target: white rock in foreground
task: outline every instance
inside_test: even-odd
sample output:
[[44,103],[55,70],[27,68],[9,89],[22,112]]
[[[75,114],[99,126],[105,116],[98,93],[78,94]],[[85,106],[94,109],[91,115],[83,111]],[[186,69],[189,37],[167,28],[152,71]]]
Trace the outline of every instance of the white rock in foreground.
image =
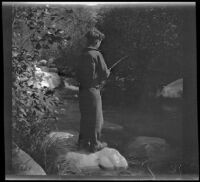
[[105,148],[100,151],[94,153],[90,153],[85,151],[79,151],[77,148],[77,136],[66,132],[54,132],[49,134],[44,142],[43,150],[46,154],[46,163],[48,167],[48,173],[55,173],[61,175],[65,175],[71,172],[78,174],[84,171],[100,170],[105,169],[111,170],[120,169],[125,169],[129,166],[126,160],[116,149],[109,148]]
[[96,153],[97,156],[98,154],[99,161],[99,165],[104,168],[111,169],[119,169],[121,168],[126,169],[128,166],[128,164],[126,160],[116,149],[108,148],[104,148],[104,149]]
[[73,164],[76,168],[80,170],[92,169],[101,169],[99,168],[108,169],[126,169],[128,166],[128,164],[126,160],[117,150],[110,148],[105,148],[100,151],[93,153],[80,153],[79,151],[73,152],[68,152],[64,157],[67,163],[73,163]]

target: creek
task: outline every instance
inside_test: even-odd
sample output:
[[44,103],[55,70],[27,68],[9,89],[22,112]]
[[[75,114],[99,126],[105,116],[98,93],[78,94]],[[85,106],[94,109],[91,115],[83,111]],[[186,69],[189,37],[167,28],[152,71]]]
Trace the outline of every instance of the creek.
[[[140,136],[156,137],[163,138],[173,148],[181,148],[182,136],[182,112],[180,104],[165,104],[161,103],[157,104],[153,104],[147,109],[135,109],[130,106],[122,105],[117,106],[109,105],[104,105],[103,101],[104,126],[102,132],[102,140],[107,142],[109,147],[117,149],[127,160],[129,164],[129,168],[125,171],[121,172],[116,175],[125,176],[130,176],[138,178],[145,177],[150,178],[154,177],[155,172],[152,173],[151,171],[147,170],[144,166],[138,165],[137,160],[135,162],[130,160],[127,156],[127,146],[135,137]],[[57,127],[59,131],[68,131],[79,132],[80,118],[79,106],[78,101],[78,95],[70,93],[64,88],[56,90],[56,95],[63,103],[57,108],[58,116]],[[167,169],[163,171],[162,170],[162,175],[169,174],[169,169]],[[172,175],[179,175],[176,170]],[[105,175],[112,172],[107,172]],[[158,173],[159,176],[161,173]]]

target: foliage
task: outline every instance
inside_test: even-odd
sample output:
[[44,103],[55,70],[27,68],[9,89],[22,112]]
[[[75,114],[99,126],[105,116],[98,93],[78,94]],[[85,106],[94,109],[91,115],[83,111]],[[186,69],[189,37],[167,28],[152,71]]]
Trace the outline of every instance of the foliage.
[[95,19],[96,15],[95,11],[83,7],[51,6],[29,6],[17,5],[13,7],[13,17],[12,28],[13,32],[12,39],[12,47],[13,86],[12,90],[13,108],[12,116],[13,140],[16,144],[31,155],[40,163],[40,155],[38,155],[38,148],[46,135],[52,130],[56,128],[56,119],[54,109],[59,101],[53,94],[50,95],[47,88],[38,89],[33,87],[30,83],[35,80],[42,79],[35,76],[35,67],[41,59],[46,59],[49,63],[53,60],[56,60],[55,63],[59,70],[63,69],[65,74],[74,71],[69,65],[70,61],[73,63],[84,44],[84,40],[82,38],[88,29],[95,24]]
[[[182,76],[182,57],[183,53],[182,48],[182,12],[180,8],[176,7],[171,8],[167,7],[146,7],[140,8],[120,7],[113,7],[107,8],[103,7],[98,14],[102,17],[101,18],[97,25],[105,34],[106,38],[102,43],[102,50],[108,65],[111,66],[116,60],[125,55],[129,55],[129,59],[116,68],[114,75],[120,77],[119,82],[125,82],[118,88],[129,97],[128,102],[132,97],[134,102],[141,97],[152,90],[156,93],[156,89],[162,85],[179,78]],[[113,76],[111,82],[116,80]],[[120,84],[115,82],[115,86]],[[112,87],[111,85],[107,85],[107,87]],[[130,96],[132,92],[134,95]]]
[[54,106],[59,102],[56,98],[50,95],[46,95],[47,88],[41,89],[34,88],[30,85],[28,81],[35,78],[34,73],[34,66],[36,61],[33,55],[28,54],[24,49],[18,53],[16,49],[13,53],[12,61],[13,67],[13,71],[16,78],[13,84],[12,93],[12,117],[13,137],[13,141],[20,147],[26,151],[30,154],[33,155],[37,154],[38,147],[40,146],[44,136],[49,133],[53,129],[55,129],[56,119],[54,113]]
[[97,16],[95,10],[84,7],[79,7],[57,6],[48,5],[44,6],[38,6],[34,7],[24,6],[16,6],[13,13],[15,18],[13,21],[13,29],[15,29],[13,36],[14,41],[15,46],[25,48],[32,51],[34,46],[39,51],[42,59],[50,60],[48,59],[53,57],[56,61],[55,62],[58,69],[69,71],[72,68],[67,68],[73,66],[74,66],[79,55],[82,49],[85,45],[85,41],[84,36],[89,29],[95,25]]
[[47,95],[48,88],[39,89],[35,88],[30,84],[30,80],[36,80],[42,78],[36,78],[35,73],[35,66],[41,58],[41,48],[47,49],[48,44],[52,41],[52,44],[60,41],[60,37],[56,35],[52,35],[49,30],[43,31],[41,34],[41,27],[43,24],[40,18],[43,16],[41,11],[36,17],[34,14],[39,13],[33,8],[28,8],[23,7],[18,9],[14,9],[13,16],[13,38],[12,59],[13,77],[12,100],[12,119],[13,137],[13,141],[20,147],[31,155],[37,160],[38,154],[38,148],[43,140],[44,136],[56,127],[56,119],[54,112],[54,108],[58,103],[58,99],[52,95]]

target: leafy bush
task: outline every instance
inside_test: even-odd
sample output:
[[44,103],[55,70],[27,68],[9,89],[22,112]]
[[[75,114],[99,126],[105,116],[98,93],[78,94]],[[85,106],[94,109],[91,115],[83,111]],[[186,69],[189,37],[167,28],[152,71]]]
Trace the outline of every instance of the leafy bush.
[[47,60],[52,57],[56,60],[55,63],[58,68],[61,69],[65,68],[67,66],[74,66],[78,57],[82,50],[85,45],[85,40],[84,35],[89,29],[95,25],[97,18],[96,11],[90,8],[85,7],[73,6],[55,6],[51,5],[41,6],[15,6],[13,10],[14,18],[13,23],[13,27],[14,31],[13,36],[16,46],[26,48],[27,50],[31,50],[35,48],[39,50],[41,58]]
[[38,79],[42,79],[35,76],[35,67],[42,57],[41,54],[41,49],[48,49],[49,42],[54,43],[60,41],[61,37],[59,37],[50,33],[49,29],[42,31],[42,27],[44,22],[41,20],[43,17],[45,9],[37,8],[22,7],[14,9],[13,16],[13,40],[12,59],[13,77],[12,100],[12,117],[13,139],[14,142],[25,151],[31,155],[40,163],[40,156],[38,150],[44,137],[51,131],[56,129],[56,119],[54,112],[54,107],[58,104],[59,100],[53,95],[47,94],[49,88],[43,88],[41,89],[35,88],[30,84],[30,80],[33,81]]
[[15,5],[13,8],[13,17],[12,28],[13,32],[12,39],[12,56],[13,78],[12,99],[13,103],[12,108],[12,117],[13,141],[26,152],[33,156],[36,161],[41,162],[40,156],[41,157],[39,148],[44,137],[51,131],[56,129],[56,119],[54,112],[54,110],[59,101],[47,88],[34,88],[30,81],[39,80],[43,79],[35,76],[35,68],[39,61],[43,59],[47,60],[47,64],[51,63],[53,60],[60,73],[65,75],[73,73],[73,68],[71,68],[70,64],[74,64],[77,56],[81,51],[81,48],[84,47],[84,34],[90,27],[94,26],[96,16],[95,11],[84,7],[50,6],[31,6]]
[[12,91],[12,119],[13,137],[13,141],[20,147],[31,155],[33,155],[36,159],[38,156],[38,147],[40,147],[42,140],[43,142],[43,137],[47,135],[51,130],[56,129],[56,118],[54,114],[54,108],[58,103],[58,99],[50,95],[46,95],[47,88],[39,89],[35,88],[31,85],[30,85],[28,81],[35,78],[36,79],[34,75],[35,63],[38,60],[35,60],[34,55],[30,55],[27,51],[23,50],[19,52],[15,50],[13,53],[13,58],[12,62],[13,66],[13,71],[15,75],[16,79],[14,79]]
[[179,78],[182,76],[182,62],[183,58],[182,39],[182,28],[183,18],[181,8],[175,7],[171,8],[167,7],[152,7],[147,7],[140,8],[128,7],[110,7],[106,8],[104,6],[99,12],[101,18],[97,25],[105,34],[106,38],[102,43],[102,51],[107,62],[108,66],[110,66],[120,58],[125,55],[129,55],[129,58],[118,66],[114,74],[122,79],[129,84],[121,84],[122,96],[124,93],[128,97],[127,101],[129,101],[130,97],[139,102],[143,95],[148,95],[150,91],[155,89],[161,85]]

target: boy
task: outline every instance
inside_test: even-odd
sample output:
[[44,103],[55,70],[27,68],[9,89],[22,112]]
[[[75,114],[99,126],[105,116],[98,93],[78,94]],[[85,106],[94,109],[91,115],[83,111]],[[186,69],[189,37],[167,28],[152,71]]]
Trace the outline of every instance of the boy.
[[101,150],[108,145],[104,142],[100,142],[101,132],[103,121],[102,102],[100,92],[100,87],[102,82],[110,75],[110,71],[107,67],[105,63],[104,59],[102,55],[98,49],[100,46],[102,40],[106,37],[100,31],[95,28],[90,30],[86,35],[88,46],[84,50],[82,54],[81,59],[78,65],[77,74],[77,78],[80,84],[79,87],[79,106],[81,114],[80,127],[79,139],[78,143],[80,148],[89,149],[90,152],[95,152]]

